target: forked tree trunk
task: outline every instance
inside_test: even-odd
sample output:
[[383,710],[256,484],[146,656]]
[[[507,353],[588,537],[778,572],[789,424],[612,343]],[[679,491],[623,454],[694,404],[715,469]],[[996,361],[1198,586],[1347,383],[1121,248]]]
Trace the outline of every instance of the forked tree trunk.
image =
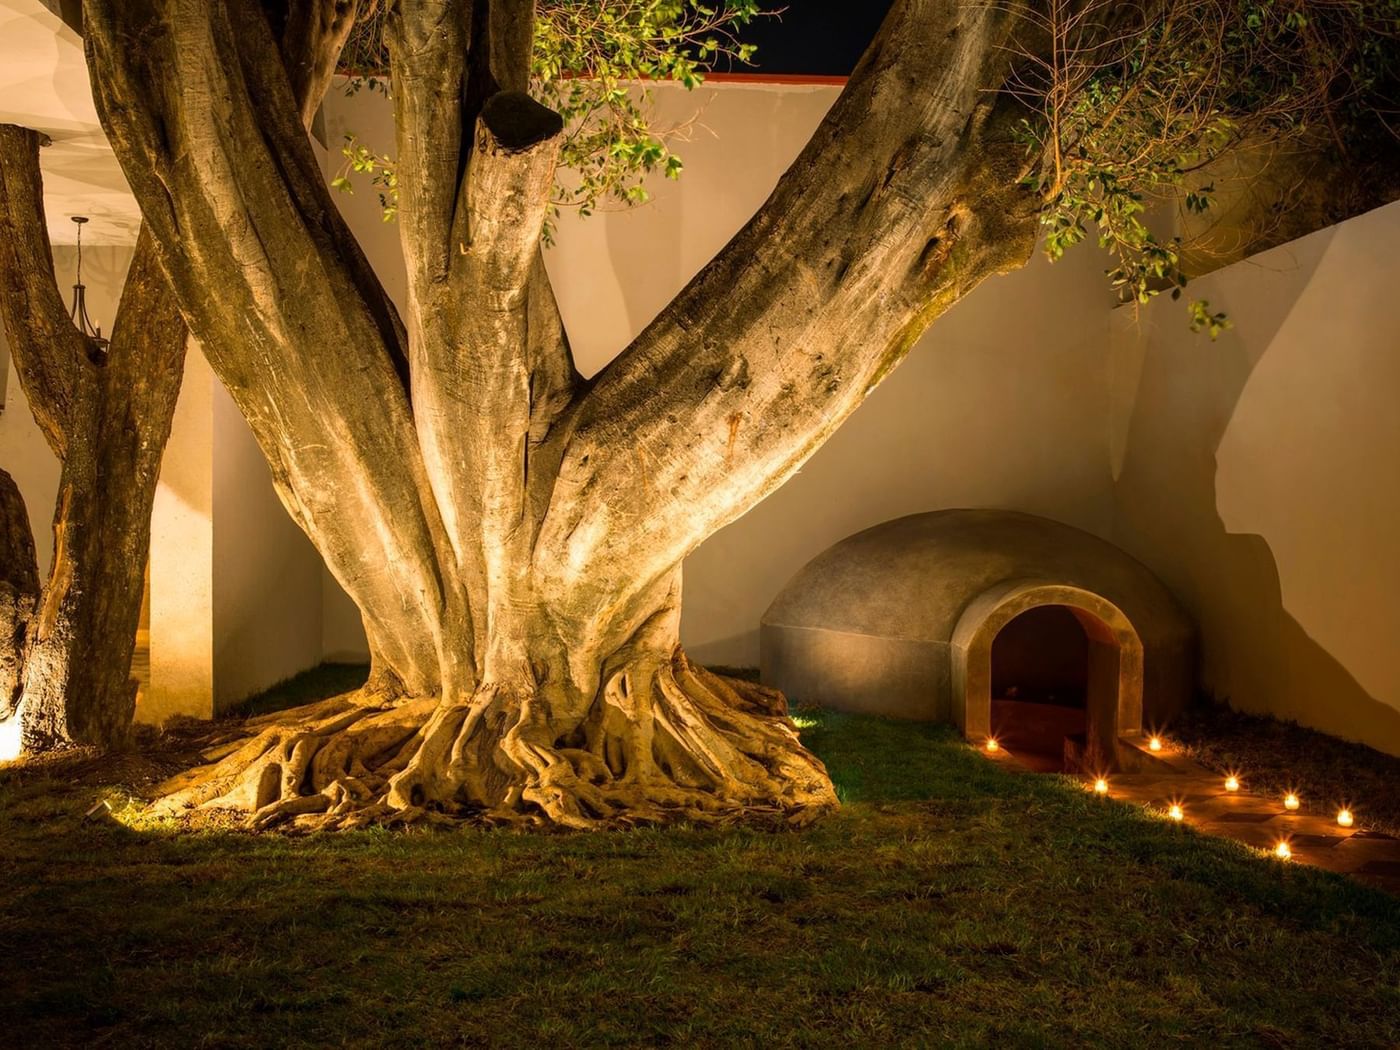
[[[53,528],[54,558],[30,617],[0,638],[0,664],[12,669],[10,701],[0,700],[0,722],[18,717],[25,751],[75,744],[110,747],[124,741],[132,721],[137,687],[130,670],[143,593],[153,499],[182,374],[186,331],[147,234],[140,236],[105,354],[71,323],[56,282],[44,215],[39,158],[42,135],[13,125],[0,125],[0,310],[19,377],[37,422],[61,465]],[[4,556],[25,558],[12,548]]]
[[345,825],[380,819],[482,819],[579,827],[677,819],[712,821],[767,814],[800,821],[836,803],[822,764],[801,747],[781,695],[691,666],[678,644],[680,562],[693,548],[783,483],[890,370],[937,315],[988,276],[1023,264],[1033,245],[1038,202],[1018,185],[1026,159],[1013,131],[1021,113],[997,88],[1005,78],[1015,6],[900,1],[813,141],[757,216],[605,372],[588,383],[577,375],[537,248],[561,136],[559,118],[528,98],[530,0],[402,0],[391,8],[389,38],[398,139],[399,222],[410,282],[404,326],[398,326],[330,199],[307,140],[295,86],[255,0],[86,0],[89,59],[103,122],[144,210],[185,317],[257,435],[284,501],[364,615],[375,667],[364,693],[255,723],[255,735],[168,786],[168,804],[244,808],[261,824],[293,816],[308,824]]

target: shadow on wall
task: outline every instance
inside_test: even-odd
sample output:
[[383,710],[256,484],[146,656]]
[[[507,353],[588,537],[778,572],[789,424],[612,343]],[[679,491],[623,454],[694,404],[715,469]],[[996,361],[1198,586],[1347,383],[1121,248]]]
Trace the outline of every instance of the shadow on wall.
[[[1275,250],[1201,281],[1195,290],[1229,312],[1236,326],[1214,343],[1189,333],[1180,305],[1166,303],[1117,319],[1113,407],[1115,540],[1159,573],[1199,622],[1205,688],[1244,711],[1267,712],[1400,754],[1400,711],[1368,692],[1357,673],[1382,682],[1396,675],[1393,647],[1354,645],[1346,635],[1359,629],[1392,637],[1400,622],[1393,548],[1376,531],[1400,516],[1400,496],[1376,506],[1378,485],[1393,493],[1394,466],[1400,454],[1400,429],[1388,423],[1393,351],[1383,344],[1396,332],[1397,314],[1384,289],[1394,280],[1366,267],[1373,230],[1360,237],[1344,224]],[[1303,626],[1300,616],[1329,637],[1330,651]],[[1368,582],[1363,575],[1367,565],[1382,578]],[[1400,228],[1400,210],[1387,223]],[[1345,663],[1335,655],[1349,645]],[[1239,528],[1261,528],[1269,537]]]

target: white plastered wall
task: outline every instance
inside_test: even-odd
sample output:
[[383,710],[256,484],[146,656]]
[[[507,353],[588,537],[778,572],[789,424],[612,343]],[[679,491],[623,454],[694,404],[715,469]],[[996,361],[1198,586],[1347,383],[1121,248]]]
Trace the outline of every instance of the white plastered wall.
[[1180,305],[1162,299],[1134,316],[1126,310],[1115,316],[1110,444],[1115,483],[1114,539],[1154,569],[1184,602],[1201,628],[1203,685],[1246,711],[1267,712],[1400,754],[1400,414],[1393,405],[1400,382],[1400,206],[1398,202],[1240,262],[1195,283],[1189,291],[1228,313],[1235,326],[1213,343],[1188,331]]
[[322,561],[311,542],[287,514],[274,489],[268,465],[249,428],[226,389],[215,380],[212,402],[213,461],[213,613],[214,705],[218,711],[316,664],[322,660]]

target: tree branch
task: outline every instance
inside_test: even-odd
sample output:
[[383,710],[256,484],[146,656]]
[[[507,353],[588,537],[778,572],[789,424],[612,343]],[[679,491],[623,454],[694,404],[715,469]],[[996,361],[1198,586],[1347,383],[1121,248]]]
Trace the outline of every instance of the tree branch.
[[293,92],[300,104],[300,114],[303,125],[309,128],[331,84],[342,52],[363,8],[368,7],[370,14],[379,0],[288,0],[285,24],[279,35],[280,47]]
[[[463,95],[471,13],[471,0],[403,0],[392,8],[386,26],[386,41],[390,53],[397,143],[398,217],[412,300],[423,299],[432,283],[445,278],[451,262],[450,236],[464,162]],[[410,303],[410,328],[414,327]]]
[[464,570],[480,630],[487,630],[495,603],[519,599],[518,582],[510,577],[527,560],[535,523],[526,514],[534,370],[531,352],[545,347],[536,326],[559,320],[539,311],[539,239],[549,202],[562,124],[559,116],[520,93],[502,92],[488,101],[477,121],[474,149],[453,240],[459,245],[448,281],[433,285],[418,309],[432,320],[411,344],[413,387],[419,440],[460,568]]
[[[283,61],[304,128],[309,130],[333,80],[341,54],[360,15],[373,13],[380,0],[287,0],[277,35]],[[345,263],[385,339],[386,348],[406,392],[409,386],[406,333],[398,312],[355,238],[343,223],[333,223],[326,232],[335,242],[338,255]]]
[[499,92],[527,92],[529,85],[534,39],[535,0],[476,0],[473,5],[466,104],[466,116],[474,122],[486,102]]
[[541,231],[548,210],[563,123],[558,114],[520,92],[505,91],[488,99],[477,121],[474,151],[465,188],[465,198],[452,239],[468,262],[472,280],[493,291],[511,295],[518,294],[539,247]]
[[[410,280],[410,295],[425,300],[433,283],[445,279],[452,268],[465,221],[467,174],[473,141],[463,136],[464,129],[476,128],[484,106],[496,96],[523,97],[528,85],[533,35],[533,0],[405,0],[392,11],[386,30],[394,89],[400,229]],[[503,111],[499,119],[506,123],[531,110],[516,106],[515,114]],[[531,119],[539,121],[547,111],[537,105]]]
[[441,527],[417,449],[409,407],[385,344],[389,337],[338,250],[350,240],[323,180],[271,32],[254,0],[86,0],[86,38],[99,115],[160,248],[160,259],[188,324],[253,429],[287,509],[315,541],[333,573],[373,623],[371,642],[400,671],[409,690],[435,689],[445,621],[456,614],[452,585],[437,572]]
[[536,571],[560,575],[559,585],[596,590],[600,605],[616,600],[616,588],[657,579],[709,535],[750,508],[794,473],[906,353],[931,320],[987,276],[1024,264],[1035,242],[1037,203],[1018,186],[1025,153],[1011,133],[1019,104],[991,92],[1005,77],[1015,13],[1002,5],[966,5],[957,0],[900,0],[835,106],[761,211],[598,379],[569,422],[574,427],[536,555]]
[[[484,645],[492,622],[522,598],[518,566],[527,560],[542,506],[541,487],[532,460],[557,417],[571,401],[578,378],[539,252],[539,238],[550,198],[562,120],[526,95],[533,42],[533,3],[528,0],[403,0],[390,19],[388,34],[396,109],[401,237],[409,273],[410,372],[419,442],[459,569],[470,595],[477,646]],[[474,130],[472,139],[462,138],[463,126]]]
[[0,124],[0,312],[17,370],[36,421],[57,458],[63,459],[67,448],[77,371],[96,350],[72,323],[57,284],[51,248],[47,232],[39,151],[49,141],[40,133],[13,125]]

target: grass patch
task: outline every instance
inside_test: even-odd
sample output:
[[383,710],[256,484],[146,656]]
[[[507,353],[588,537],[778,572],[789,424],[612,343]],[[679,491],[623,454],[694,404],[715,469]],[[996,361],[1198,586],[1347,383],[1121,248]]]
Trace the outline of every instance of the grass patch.
[[81,819],[89,804],[115,787],[74,784],[49,768],[0,776],[0,1029],[33,1046],[753,1046],[1393,1046],[1400,1042],[1400,902],[1335,875],[1262,859],[1235,843],[1205,838],[1055,778],[1010,774],[978,756],[945,728],[799,710],[804,739],[828,762],[845,808],[804,832],[674,829],[590,835],[531,835],[508,832],[369,832],[302,837],[209,831],[183,834]]
[[232,706],[224,714],[237,717],[251,717],[310,703],[329,697],[359,689],[368,679],[369,665],[360,663],[324,663],[276,684],[263,692]]
[[1185,712],[1171,728],[1172,734],[1199,763],[1222,774],[1235,773],[1244,781],[1244,789],[1257,794],[1281,796],[1291,790],[1299,793],[1304,809],[1330,817],[1345,803],[1354,810],[1358,826],[1400,836],[1400,758],[1290,722],[1236,711],[1223,704],[1203,702]]

